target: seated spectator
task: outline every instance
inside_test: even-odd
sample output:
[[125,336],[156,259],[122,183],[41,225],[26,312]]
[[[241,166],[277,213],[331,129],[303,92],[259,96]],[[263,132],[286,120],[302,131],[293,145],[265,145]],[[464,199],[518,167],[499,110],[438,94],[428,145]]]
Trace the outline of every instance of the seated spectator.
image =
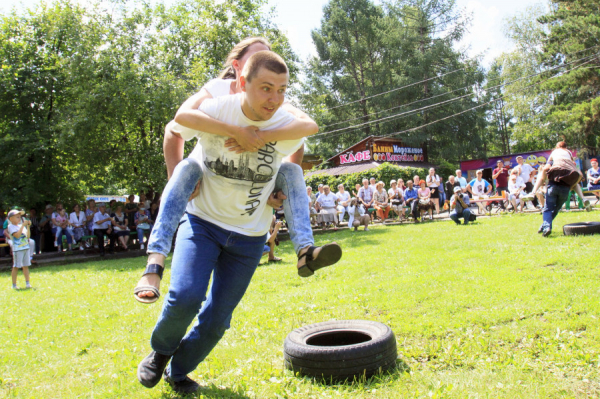
[[63,234],[66,235],[67,239],[68,250],[71,251],[72,247],[73,237],[74,237],[72,228],[65,210],[59,202],[57,205],[57,212],[54,213],[52,218],[53,226],[53,231],[55,239],[54,241],[54,245],[60,253],[62,250],[62,238]]
[[369,188],[370,186],[373,191],[374,193],[376,189],[376,184],[377,182],[375,178],[373,177],[371,177],[369,181],[370,181]]
[[349,193],[345,191],[343,184],[339,184],[341,185],[338,185],[338,192],[336,195],[338,202],[337,211],[340,212],[339,217],[339,223],[343,222],[344,216],[350,203],[350,195]]
[[104,203],[100,203],[98,206],[98,211],[94,214],[93,223],[93,231],[96,236],[101,257],[105,255],[104,236],[106,235],[109,239],[109,253],[114,253],[116,234],[115,236],[114,231],[112,228],[112,219],[106,211],[106,207]]
[[122,248],[126,251],[128,250],[128,242],[130,235],[130,231],[128,227],[128,219],[124,213],[121,205],[117,205],[114,213],[111,214],[113,228],[116,235],[118,241]]
[[523,201],[519,200],[521,195],[526,186],[520,177],[518,177],[518,173],[514,173],[516,174],[511,174],[508,185],[509,196],[509,200],[512,205],[515,212],[518,212],[517,208],[520,204],[520,212],[523,212]]
[[145,209],[148,211],[150,210],[151,204],[151,202],[148,198],[147,200],[146,194],[142,193],[140,193],[139,198],[140,198],[139,202],[143,204]]
[[418,207],[420,214],[422,220],[424,220],[423,215],[425,212],[429,212],[429,220],[433,220],[433,212],[434,206],[431,200],[431,191],[426,185],[426,181],[421,179],[420,184],[420,188],[418,191],[419,203]]
[[307,196],[309,209],[309,213],[311,221],[311,225],[316,226],[318,222],[318,214],[315,206],[316,200],[316,195],[312,193],[312,187],[308,186],[306,188],[307,192]]
[[138,209],[134,217],[134,222],[136,226],[138,241],[140,245],[140,249],[145,249],[143,238],[144,240],[144,234],[149,235],[152,228],[152,224],[153,222],[150,218],[149,211],[145,209],[145,205],[143,203],[139,203],[137,207]]
[[[590,162],[591,162],[591,168],[587,171],[587,175],[588,185],[587,187],[588,191],[600,190],[600,170],[597,158],[593,158]],[[600,198],[600,193],[593,193],[599,200]]]
[[113,199],[113,200],[110,201],[106,211],[108,212],[106,213],[112,214],[116,208],[117,201]]
[[398,186],[397,181],[392,179],[390,183],[391,187],[388,191],[388,197],[390,202],[391,208],[398,216],[400,221],[402,217],[404,200],[403,196],[403,192]]
[[404,191],[404,198],[406,206],[410,207],[413,218],[416,224],[419,222],[419,218],[418,203],[419,205],[418,196],[418,190],[413,187],[413,181],[408,179],[407,183],[407,187]]
[[337,222],[336,218],[337,214],[337,198],[335,194],[331,193],[329,186],[325,185],[323,188],[323,194],[319,195],[316,202],[316,207],[319,212],[319,221],[322,228],[326,229],[329,224],[333,223],[334,227],[334,231],[337,230]]
[[80,208],[79,204],[75,204],[73,207],[73,212],[69,216],[69,221],[72,227],[73,237],[75,243],[80,242],[79,250],[84,250],[83,243],[79,241],[86,235],[86,230],[87,220],[84,212]]
[[380,181],[376,185],[376,190],[374,194],[374,208],[376,209],[377,215],[381,220],[383,224],[385,224],[390,210],[390,205],[388,195],[384,188],[384,183]]
[[277,236],[280,229],[282,225],[282,221],[276,221],[274,217],[271,226],[267,235],[267,241],[264,247],[263,256],[268,254],[268,262],[279,262],[283,259],[275,256],[274,251],[275,247],[277,244]]
[[419,176],[417,175],[416,174],[413,178],[413,186],[418,190],[420,187],[420,182],[421,180]]
[[[474,200],[479,199],[484,199],[488,198],[490,194],[492,189],[492,185],[486,180],[482,178],[483,174],[483,170],[480,169],[476,171],[476,178],[472,180],[468,183],[467,188],[471,194],[471,195]],[[485,202],[477,202],[480,214],[485,213]]]
[[91,199],[89,200],[88,201],[88,205],[86,211],[85,211],[87,223],[87,228],[89,236],[94,234],[93,229],[94,231],[94,220],[93,222],[94,217],[98,210],[96,206],[95,200]]
[[369,214],[369,210],[373,204],[374,198],[373,199],[374,190],[369,186],[369,182],[366,178],[362,180],[363,186],[359,189],[358,196],[360,203],[359,205],[362,205],[366,214]]
[[398,178],[397,181],[398,189],[402,191],[402,194],[406,188],[405,184],[403,180],[404,179]]
[[370,230],[368,228],[370,220],[369,215],[365,214],[364,208],[360,205],[357,205],[359,201],[355,198],[353,198],[350,203],[348,207],[349,220],[348,225],[350,227],[354,227],[354,231],[357,231],[360,225],[365,225],[364,230],[366,231]]
[[463,218],[463,224],[466,225],[469,223],[471,217],[471,213],[469,209],[469,199],[468,195],[464,194],[460,186],[458,186],[453,188],[454,193],[450,200],[450,218],[458,225],[462,224],[459,219]]
[[318,199],[318,198],[322,193],[323,195],[323,184],[319,184],[318,186],[318,190],[316,194],[315,193],[316,199]]

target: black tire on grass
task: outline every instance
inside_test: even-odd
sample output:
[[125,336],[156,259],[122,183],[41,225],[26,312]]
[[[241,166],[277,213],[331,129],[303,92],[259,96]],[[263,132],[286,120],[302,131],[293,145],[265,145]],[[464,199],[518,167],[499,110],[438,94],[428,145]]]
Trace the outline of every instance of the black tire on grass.
[[381,323],[371,321],[351,320],[344,321],[330,321],[306,326],[296,329],[287,336],[284,343],[284,359],[285,367],[297,373],[326,381],[338,382],[347,380],[351,381],[363,377],[367,378],[379,372],[391,370],[396,366],[397,350],[395,336],[389,327]]
[[575,223],[564,225],[563,230],[564,235],[583,235],[600,234],[600,222],[578,222],[580,223]]

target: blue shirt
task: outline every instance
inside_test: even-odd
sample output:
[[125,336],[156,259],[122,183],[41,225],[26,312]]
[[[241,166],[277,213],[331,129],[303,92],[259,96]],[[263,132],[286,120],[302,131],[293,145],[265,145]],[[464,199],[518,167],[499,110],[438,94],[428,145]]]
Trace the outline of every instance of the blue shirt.
[[406,188],[404,191],[404,197],[405,201],[410,199],[413,198],[418,198],[418,193],[417,189],[413,187],[413,189]]
[[93,229],[108,229],[111,225],[112,224],[110,220],[106,221],[102,223],[96,223],[98,222],[105,219],[110,218],[110,216],[106,213],[103,214],[99,211],[94,214],[93,223]]
[[466,188],[467,184],[467,182],[465,178],[461,176],[460,178],[458,177],[454,178],[459,182],[461,188]]

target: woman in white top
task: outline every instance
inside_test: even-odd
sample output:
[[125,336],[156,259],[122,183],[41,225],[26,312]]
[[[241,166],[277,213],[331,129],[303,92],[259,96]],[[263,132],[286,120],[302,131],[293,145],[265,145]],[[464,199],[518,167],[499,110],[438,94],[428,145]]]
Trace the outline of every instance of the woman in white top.
[[[537,180],[533,191],[529,195],[529,197],[533,197],[546,179],[549,172],[554,163],[567,162],[571,162],[573,168],[576,168],[573,155],[567,147],[565,142],[561,140],[556,146],[549,157],[545,166],[539,168]],[[587,211],[591,211],[591,205],[590,201],[585,199],[580,185],[577,183],[571,188],[581,199]]]
[[430,168],[429,174],[426,178],[426,182],[427,186],[431,191],[431,200],[435,207],[436,214],[439,214],[439,203],[440,193],[439,189],[440,183],[440,178],[435,172],[435,168]]
[[340,211],[339,218],[339,223],[343,222],[344,216],[348,206],[350,205],[350,194],[346,191],[345,190],[343,184],[339,184],[341,185],[338,185],[338,192],[336,195],[338,199],[338,204],[337,209],[339,213]]
[[[80,208],[79,204],[75,204],[73,208],[73,212],[69,216],[69,221],[72,227],[73,237],[75,243],[79,242],[84,235],[85,237],[85,227],[87,223],[87,219],[84,212]],[[80,250],[84,249],[82,243],[80,243]]]

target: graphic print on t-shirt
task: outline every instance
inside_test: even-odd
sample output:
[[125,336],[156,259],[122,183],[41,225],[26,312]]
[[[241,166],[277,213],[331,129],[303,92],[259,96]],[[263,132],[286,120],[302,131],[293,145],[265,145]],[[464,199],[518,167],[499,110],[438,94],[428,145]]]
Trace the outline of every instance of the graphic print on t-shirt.
[[236,154],[232,152],[223,153],[225,138],[218,136],[208,136],[203,142],[205,155],[204,159],[204,163],[207,168],[217,175],[230,179],[248,181],[258,183],[265,183],[270,181],[275,174],[273,166],[275,159],[274,155],[277,142],[268,143],[256,153],[248,153]]

